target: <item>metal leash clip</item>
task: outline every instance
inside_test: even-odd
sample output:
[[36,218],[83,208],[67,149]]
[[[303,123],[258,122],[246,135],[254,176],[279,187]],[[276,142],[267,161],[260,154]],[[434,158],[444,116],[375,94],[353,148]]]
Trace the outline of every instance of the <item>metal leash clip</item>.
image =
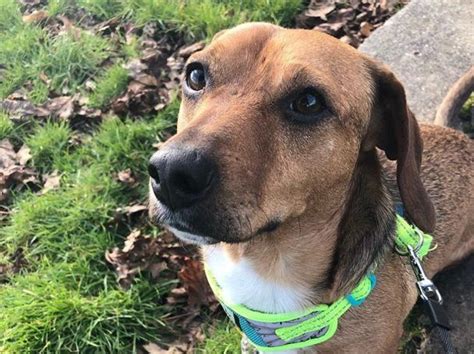
[[409,250],[410,263],[414,271],[415,275],[417,279],[417,285],[420,296],[423,300],[428,301],[428,300],[435,301],[441,305],[443,301],[442,297],[439,291],[432,281],[427,276],[415,251],[411,246],[407,246],[408,252]]
[[415,251],[411,246],[407,246],[410,262],[417,280],[416,284],[421,298],[429,315],[433,325],[442,327],[443,328],[449,330],[451,327],[449,323],[448,317],[442,305],[443,301],[442,297],[439,291],[432,281],[427,276]]

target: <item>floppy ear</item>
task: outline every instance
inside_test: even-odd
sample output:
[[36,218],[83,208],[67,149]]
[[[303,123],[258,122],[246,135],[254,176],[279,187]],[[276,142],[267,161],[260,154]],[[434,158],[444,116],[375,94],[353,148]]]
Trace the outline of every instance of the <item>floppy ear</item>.
[[420,167],[422,158],[423,144],[418,124],[414,116],[407,106],[405,92],[403,86],[389,70],[375,63],[373,71],[375,86],[375,95],[374,108],[368,134],[377,147],[383,150],[388,158],[392,160],[397,160],[397,182],[404,207],[409,219],[425,232],[433,232],[435,225],[435,215],[434,208],[420,178]]

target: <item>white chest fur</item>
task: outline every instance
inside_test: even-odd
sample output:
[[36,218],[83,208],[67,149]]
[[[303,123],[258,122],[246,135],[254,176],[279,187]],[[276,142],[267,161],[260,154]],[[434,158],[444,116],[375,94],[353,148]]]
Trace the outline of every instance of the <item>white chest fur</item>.
[[257,273],[250,260],[241,257],[237,262],[233,260],[221,246],[210,246],[203,249],[204,259],[208,267],[223,291],[223,295],[227,301],[237,304],[242,304],[252,309],[267,312],[286,312],[302,310],[309,305],[309,300],[310,290],[305,288],[277,283],[278,282],[265,279]]

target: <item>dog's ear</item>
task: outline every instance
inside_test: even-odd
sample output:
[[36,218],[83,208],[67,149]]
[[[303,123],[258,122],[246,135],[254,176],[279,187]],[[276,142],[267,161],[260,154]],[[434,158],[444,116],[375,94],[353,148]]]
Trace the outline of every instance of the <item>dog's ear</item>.
[[435,215],[434,208],[420,178],[420,167],[422,158],[423,144],[418,124],[414,116],[407,106],[404,88],[391,71],[381,65],[375,64],[371,67],[374,83],[374,107],[364,148],[374,148],[373,144],[383,150],[388,158],[392,160],[397,160],[397,180],[401,198],[409,219],[425,232],[433,232],[435,225]]

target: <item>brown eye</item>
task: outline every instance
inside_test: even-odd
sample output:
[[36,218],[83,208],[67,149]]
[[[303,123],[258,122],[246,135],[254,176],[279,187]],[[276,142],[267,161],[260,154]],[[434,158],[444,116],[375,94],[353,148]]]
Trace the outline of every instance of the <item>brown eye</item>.
[[206,80],[205,73],[203,67],[199,64],[198,64],[189,70],[187,75],[186,80],[187,85],[191,90],[198,91],[202,90],[206,85]]
[[320,113],[324,108],[323,100],[320,96],[314,93],[304,93],[291,103],[290,109],[296,113],[307,115],[312,115]]

